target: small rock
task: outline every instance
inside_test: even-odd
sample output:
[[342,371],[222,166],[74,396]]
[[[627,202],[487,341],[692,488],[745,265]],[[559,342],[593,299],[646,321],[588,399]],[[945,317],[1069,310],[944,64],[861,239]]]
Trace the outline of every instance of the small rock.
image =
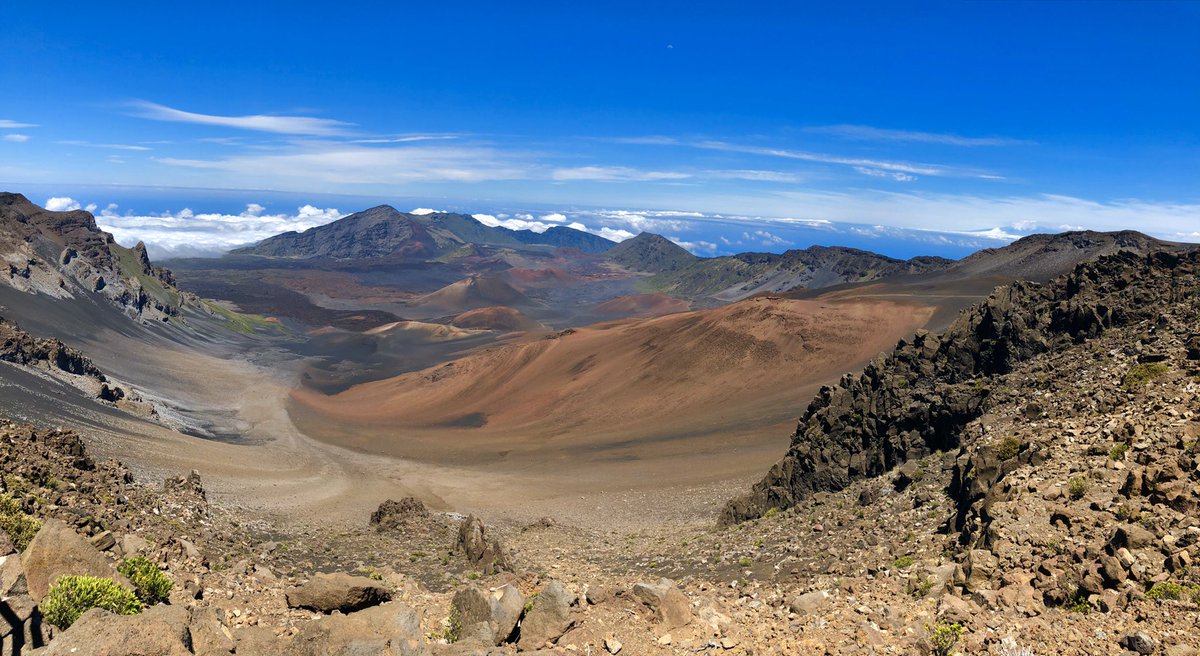
[[1126,635],[1120,639],[1120,645],[1127,650],[1142,654],[1150,654],[1154,652],[1158,644],[1147,634],[1141,631]]
[[789,607],[791,611],[799,615],[806,615],[816,613],[814,612],[826,605],[831,596],[827,591],[819,590],[795,596],[789,603]]
[[620,653],[623,647],[622,643],[614,637],[609,637],[604,640],[605,649],[611,654],[615,655]]

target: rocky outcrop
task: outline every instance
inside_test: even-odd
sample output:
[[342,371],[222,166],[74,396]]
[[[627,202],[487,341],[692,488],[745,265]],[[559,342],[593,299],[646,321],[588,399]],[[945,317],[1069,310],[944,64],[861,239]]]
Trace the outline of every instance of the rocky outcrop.
[[370,519],[370,525],[381,531],[385,531],[401,529],[428,519],[429,511],[422,502],[414,497],[406,497],[398,501],[389,499],[383,502],[372,515]]
[[469,561],[477,566],[486,574],[491,574],[501,571],[507,571],[511,569],[508,558],[499,539],[490,533],[481,520],[472,515],[464,519],[459,528],[457,543],[458,548],[462,550]]
[[69,298],[94,294],[124,309],[127,314],[138,319],[166,321],[179,316],[182,307],[196,299],[176,289],[171,271],[151,265],[144,244],[140,243],[131,249],[120,246],[109,233],[100,230],[93,215],[85,211],[52,212],[38,207],[20,194],[0,193],[0,282],[26,292]]
[[968,309],[941,336],[919,331],[913,339],[899,342],[892,354],[875,359],[857,376],[846,375],[837,385],[823,388],[805,411],[793,436],[789,452],[747,496],[729,502],[720,520],[726,525],[759,516],[771,508],[786,508],[814,492],[844,489],[852,481],[881,474],[906,461],[960,446],[962,428],[987,409],[989,377],[1010,372],[1015,365],[1043,352],[1096,337],[1109,328],[1152,317],[1164,306],[1196,293],[1195,277],[1200,265],[1200,253],[1183,254],[1161,252],[1145,256],[1123,253],[1080,265],[1071,273],[1044,284],[1021,282],[997,289],[988,299]]

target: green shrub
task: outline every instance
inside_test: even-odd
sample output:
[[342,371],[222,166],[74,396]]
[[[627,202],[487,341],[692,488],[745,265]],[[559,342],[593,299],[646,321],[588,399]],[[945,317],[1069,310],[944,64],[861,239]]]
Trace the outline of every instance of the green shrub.
[[1134,366],[1130,370],[1124,377],[1122,383],[1123,388],[1128,391],[1133,391],[1142,388],[1151,381],[1167,373],[1169,369],[1167,365],[1163,363],[1142,363]]
[[118,571],[129,579],[133,586],[139,600],[146,605],[153,605],[167,601],[173,583],[159,568],[157,564],[142,556],[136,556],[125,560],[118,566]]
[[915,584],[912,591],[912,595],[918,598],[922,598],[929,594],[935,583],[932,578],[924,578]]
[[1123,460],[1129,447],[1128,443],[1118,442],[1113,445],[1109,452],[1109,456],[1111,460],[1118,461]]
[[1185,588],[1178,583],[1171,581],[1162,581],[1154,584],[1147,593],[1147,597],[1153,600],[1159,601],[1170,600],[1179,600],[1183,598],[1185,593]]
[[1069,481],[1067,490],[1069,497],[1073,500],[1078,500],[1083,498],[1088,489],[1088,483],[1086,479],[1081,477],[1076,477]]
[[913,558],[909,556],[902,556],[894,561],[893,565],[897,569],[905,569],[912,566],[914,562]]
[[926,627],[929,632],[929,636],[932,647],[932,653],[936,656],[949,656],[954,653],[954,648],[962,634],[963,628],[960,624],[941,621],[931,627]]
[[24,551],[41,527],[41,522],[24,512],[19,502],[5,493],[0,493],[0,529],[7,533],[13,544],[20,551]]
[[739,566],[746,568],[752,566],[753,562],[752,558],[748,557],[741,557],[738,561]]
[[1017,456],[1020,450],[1021,442],[1015,437],[1010,436],[1002,441],[997,448],[997,455],[1002,460],[1008,460]]
[[51,586],[47,595],[40,604],[40,609],[45,620],[62,629],[68,628],[85,612],[93,608],[102,608],[121,615],[133,615],[143,611],[143,606],[134,593],[123,587],[110,578],[68,575],[58,578]]
[[771,507],[764,513],[763,518],[771,518],[777,515],[781,510],[777,507]]

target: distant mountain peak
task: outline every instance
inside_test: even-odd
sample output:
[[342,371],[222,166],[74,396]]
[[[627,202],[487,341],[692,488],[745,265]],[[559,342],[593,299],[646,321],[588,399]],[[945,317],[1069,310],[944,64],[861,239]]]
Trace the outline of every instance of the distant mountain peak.
[[231,252],[238,254],[295,258],[325,257],[337,259],[362,259],[392,257],[411,259],[435,259],[468,246],[491,246],[517,248],[524,246],[570,247],[591,253],[604,252],[614,243],[595,235],[564,226],[541,233],[485,225],[470,215],[448,212],[421,214],[405,213],[385,204],[354,213],[336,221],[301,232],[286,232]]
[[647,232],[643,232],[638,235],[619,243],[607,252],[608,258],[630,270],[653,273],[661,273],[679,270],[695,262],[698,258],[687,250],[663,236]]

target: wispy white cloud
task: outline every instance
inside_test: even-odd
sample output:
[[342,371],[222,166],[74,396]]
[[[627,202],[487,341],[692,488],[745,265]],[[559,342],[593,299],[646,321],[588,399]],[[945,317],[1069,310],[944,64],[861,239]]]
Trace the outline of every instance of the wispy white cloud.
[[428,134],[426,135],[409,135],[392,137],[367,138],[350,140],[350,143],[367,144],[382,144],[409,143],[425,141],[432,141],[451,140],[460,138],[459,135],[446,135]]
[[9,142],[22,143],[27,142],[32,138],[29,136],[24,134],[16,133],[12,133],[10,134],[6,134],[2,139]]
[[559,168],[554,170],[551,175],[552,179],[560,181],[650,181],[677,180],[689,178],[690,174],[681,172],[642,170],[628,167],[616,166],[584,166],[569,168]]
[[705,177],[717,179],[732,179],[763,182],[784,183],[798,183],[803,181],[804,177],[795,173],[767,170],[743,169],[732,169],[728,170],[708,170],[703,172]]
[[22,129],[40,127],[36,124],[20,122],[9,119],[0,119],[0,129]]
[[861,167],[914,174],[940,176],[952,174],[950,169],[938,165],[906,162],[844,157],[820,153],[778,148],[734,144],[721,141],[708,140],[689,144],[697,148],[767,156],[821,163],[843,165],[856,168]]
[[333,119],[302,116],[256,115],[232,116],[212,115],[186,111],[147,101],[136,101],[131,104],[136,116],[160,121],[177,122],[224,127],[281,134],[313,136],[335,136],[348,134],[353,124]]
[[1002,137],[967,137],[953,134],[879,128],[865,125],[840,124],[836,125],[806,127],[805,132],[824,134],[852,140],[912,142],[972,147],[977,146],[994,146],[1027,145],[1036,143],[1032,141]]
[[97,143],[81,140],[60,140],[54,142],[58,144],[96,148],[113,150],[136,151],[148,151],[152,150],[150,147],[139,145],[120,144],[108,143]]
[[886,171],[865,167],[857,166],[853,168],[858,173],[874,177],[880,177],[895,180],[901,182],[911,182],[917,180],[917,177],[909,174],[897,171]]
[[215,159],[162,158],[156,161],[175,166],[223,172],[234,186],[325,183],[338,185],[391,184],[442,181],[468,182],[525,179],[533,175],[530,165],[488,147],[460,145],[395,145],[383,147],[321,142],[301,145],[297,151],[278,153],[250,153]]

